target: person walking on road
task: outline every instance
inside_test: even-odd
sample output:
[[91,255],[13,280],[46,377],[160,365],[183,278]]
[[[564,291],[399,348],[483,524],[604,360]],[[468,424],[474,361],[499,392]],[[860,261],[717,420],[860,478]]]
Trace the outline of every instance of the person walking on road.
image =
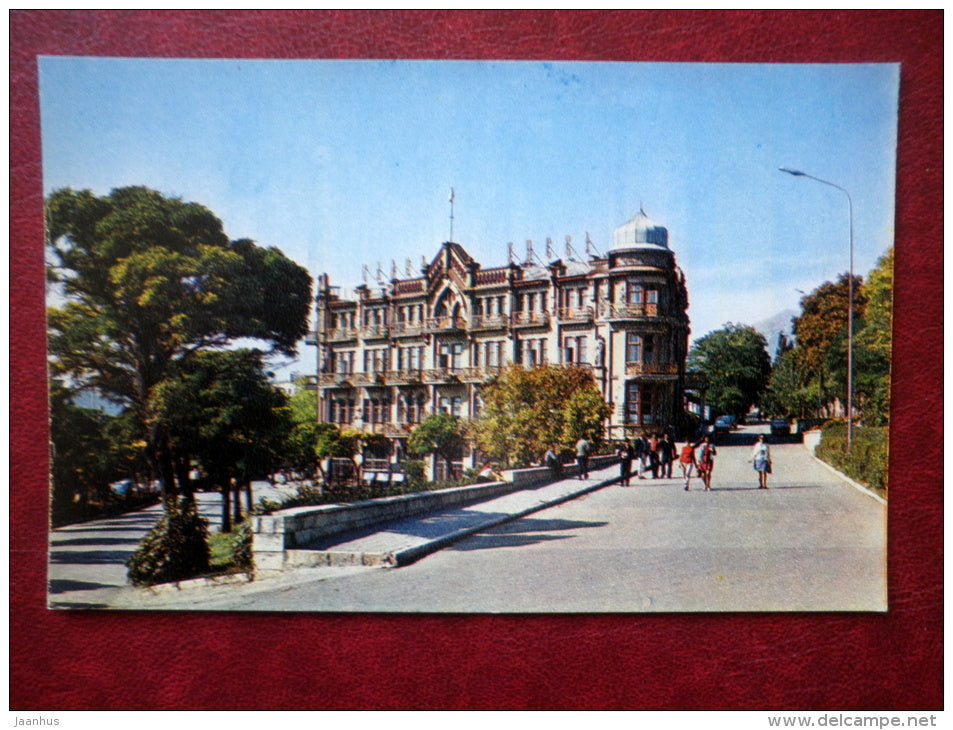
[[589,443],[583,436],[576,442],[576,455],[579,468],[579,479],[589,479],[589,474],[588,464],[591,447]]
[[702,479],[705,486],[705,491],[710,491],[711,487],[711,481],[715,456],[717,452],[709,436],[705,436],[698,447],[696,454],[696,462],[699,475]]
[[679,459],[682,472],[682,476],[685,480],[685,490],[690,492],[690,481],[693,475],[697,465],[695,457],[695,448],[690,442],[686,442],[685,446],[682,447]]
[[672,466],[675,456],[675,448],[673,443],[670,439],[668,433],[663,433],[658,445],[660,467],[660,474],[662,478],[672,478]]
[[752,456],[749,460],[753,465],[754,470],[758,472],[759,480],[759,489],[767,489],[768,474],[772,472],[770,449],[765,439],[764,435],[759,435],[752,452]]
[[616,453],[620,460],[620,482],[621,486],[630,486],[630,482],[632,471],[632,465],[634,457],[634,450],[630,442],[626,441],[619,448]]

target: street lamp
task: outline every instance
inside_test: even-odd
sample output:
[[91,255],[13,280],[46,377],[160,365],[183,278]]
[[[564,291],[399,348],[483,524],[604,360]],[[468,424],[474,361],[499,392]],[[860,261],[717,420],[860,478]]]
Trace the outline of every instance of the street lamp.
[[849,291],[848,300],[848,351],[847,374],[847,401],[846,405],[847,425],[847,452],[851,453],[853,438],[853,413],[852,409],[853,397],[853,304],[854,300],[853,291],[853,233],[852,202],[849,192],[844,188],[832,182],[818,178],[799,170],[782,167],[778,170],[796,177],[805,177],[835,188],[844,193],[847,198],[849,223],[849,272],[848,285]]

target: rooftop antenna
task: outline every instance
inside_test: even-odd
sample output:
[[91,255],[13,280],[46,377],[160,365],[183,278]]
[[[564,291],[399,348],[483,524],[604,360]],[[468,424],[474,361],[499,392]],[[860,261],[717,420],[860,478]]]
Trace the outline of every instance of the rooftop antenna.
[[513,244],[512,242],[507,243],[508,253],[508,260],[510,264],[516,264],[518,263],[515,259]]
[[454,188],[451,187],[449,200],[450,208],[450,237],[449,239],[452,243],[453,239],[454,206],[455,198],[455,193]]
[[367,287],[371,274],[369,268],[366,264],[362,266],[362,276],[363,284]]
[[552,239],[547,236],[546,243],[546,255],[548,260],[554,260],[556,257],[552,245]]
[[405,274],[408,279],[413,278],[412,262],[411,258],[407,257],[405,263]]
[[578,261],[578,255],[574,249],[572,245],[571,240],[572,240],[570,235],[565,235],[566,257],[567,259],[573,261]]
[[399,275],[398,267],[395,260],[392,259],[391,272],[391,279],[395,281],[398,279]]
[[601,258],[601,255],[598,251],[594,245],[591,240],[588,231],[586,234],[586,254],[594,257]]

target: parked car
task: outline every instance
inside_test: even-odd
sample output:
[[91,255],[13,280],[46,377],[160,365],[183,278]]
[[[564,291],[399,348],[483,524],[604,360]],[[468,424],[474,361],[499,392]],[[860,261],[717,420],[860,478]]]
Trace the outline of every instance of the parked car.
[[713,427],[713,433],[727,433],[732,429],[734,421],[733,417],[729,415],[724,415],[716,418]]
[[134,489],[134,483],[132,479],[123,479],[110,484],[110,487],[113,493],[118,496],[125,496],[131,493]]
[[777,436],[788,436],[791,432],[790,422],[784,418],[776,418],[771,420],[770,426],[771,434]]

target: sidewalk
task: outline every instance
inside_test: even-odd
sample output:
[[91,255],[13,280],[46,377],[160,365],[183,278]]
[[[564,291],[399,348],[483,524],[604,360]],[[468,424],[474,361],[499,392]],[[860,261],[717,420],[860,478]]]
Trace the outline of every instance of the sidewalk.
[[407,565],[464,537],[578,497],[617,482],[619,478],[619,465],[614,465],[590,472],[590,479],[584,480],[573,477],[533,488],[529,488],[463,507],[451,508],[320,539],[300,549],[286,551],[287,560],[294,566],[327,566],[336,567],[360,565],[397,566]]

